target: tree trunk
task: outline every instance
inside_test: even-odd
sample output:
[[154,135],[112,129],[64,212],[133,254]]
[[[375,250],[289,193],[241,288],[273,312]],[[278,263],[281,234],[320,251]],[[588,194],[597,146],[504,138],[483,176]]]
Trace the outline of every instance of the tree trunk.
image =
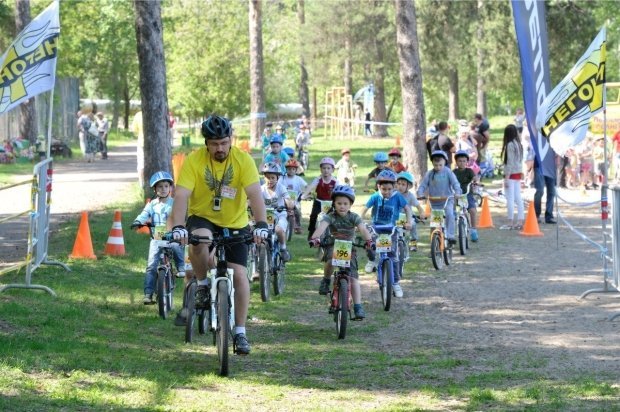
[[250,70],[250,91],[251,105],[250,109],[251,113],[250,138],[253,147],[260,147],[260,137],[264,127],[266,114],[265,109],[263,62],[262,25],[262,0],[249,0],[249,16]]
[[427,163],[425,133],[426,128],[425,119],[425,111],[422,87],[422,73],[420,68],[419,51],[419,45],[417,35],[417,24],[414,0],[395,0],[396,8],[397,47],[400,66],[400,73],[401,91],[403,106],[403,131],[404,161],[414,175],[419,179],[427,172]]
[[[478,24],[476,29],[477,43],[477,76],[476,99],[477,113],[481,113],[486,119],[487,113],[484,73],[484,67],[485,53],[482,44],[484,41],[484,32],[482,24]],[[483,0],[478,0],[477,3],[478,22],[483,22],[482,10],[483,6]]]
[[[37,118],[36,113],[35,98],[33,97],[20,104],[20,118],[19,129],[20,137],[29,141],[32,146],[36,143],[38,132]],[[30,6],[30,0],[16,0],[16,15],[15,19],[16,31],[18,33],[22,31],[31,21]]]
[[344,70],[344,86],[346,95],[353,95],[352,76],[352,65],[351,36],[350,32],[348,28],[348,21],[347,24],[347,29],[345,33],[344,45],[345,49]]
[[449,109],[448,118],[449,121],[455,121],[459,116],[459,104],[458,87],[459,81],[458,74],[458,70],[454,68],[450,68],[448,74],[448,82],[449,86],[448,95],[448,111]]
[[165,60],[163,42],[163,28],[161,18],[161,5],[160,0],[134,0],[135,14],[135,23],[140,79],[141,104],[143,120],[144,142],[144,189],[146,194],[149,190],[148,185],[149,177],[155,172],[161,170],[171,172],[171,142],[169,136],[168,111]]
[[[386,122],[387,118],[385,99],[384,76],[384,70],[382,62],[383,53],[378,47],[378,58],[375,69],[374,86],[374,112],[373,121],[382,122]],[[374,125],[373,130],[373,136],[384,137],[388,136],[387,125]]]
[[303,38],[302,33],[305,33],[305,7],[304,0],[298,0],[298,5],[297,14],[300,27],[299,34],[300,32],[300,45],[299,50],[301,51],[300,58],[300,70],[301,74],[299,94],[304,116],[310,117],[310,104],[309,99],[308,78],[308,74],[305,65],[304,55]]
[[112,105],[112,119],[110,125],[110,129],[113,130],[118,129],[118,125],[120,113],[121,94],[122,92],[121,88],[122,86],[119,73],[113,73],[113,80],[114,84],[113,88]]

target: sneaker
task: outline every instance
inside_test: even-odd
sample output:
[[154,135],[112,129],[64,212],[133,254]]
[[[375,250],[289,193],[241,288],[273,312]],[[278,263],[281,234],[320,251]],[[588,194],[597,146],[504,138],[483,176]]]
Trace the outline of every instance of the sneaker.
[[556,224],[557,222],[554,218],[550,217],[552,218],[545,218],[545,223],[548,224]]
[[476,229],[471,229],[471,241],[473,242],[477,242],[479,238],[478,235],[478,233]]
[[209,286],[205,285],[198,285],[195,294],[195,307],[198,308],[203,309],[208,307],[210,299],[209,294]]
[[235,354],[242,355],[249,355],[251,348],[248,339],[244,333],[239,333],[234,336],[233,343],[233,350]]
[[153,298],[153,294],[145,294],[143,299],[143,303],[146,305],[156,304],[154,303],[156,303],[154,299]]
[[368,273],[372,273],[375,269],[375,262],[369,260],[365,266],[365,272]]
[[363,320],[366,316],[365,312],[361,304],[354,304],[354,320]]
[[319,289],[319,294],[322,295],[326,295],[329,293],[330,289],[330,279],[328,278],[323,278],[321,281],[321,283]]
[[281,256],[283,261],[286,262],[290,261],[291,259],[290,252],[289,254],[288,249],[280,249],[280,254]]
[[398,298],[402,298],[403,296],[403,291],[401,287],[398,283],[394,284],[393,285],[393,290],[394,296]]
[[187,321],[187,312],[188,312],[187,308],[182,308],[177,314],[173,324],[176,326],[185,326]]
[[185,271],[179,271],[181,272],[177,272],[176,277],[179,278],[184,278],[186,275]]
[[448,244],[451,246],[455,245],[457,243],[456,239],[452,238],[449,238],[448,240]]

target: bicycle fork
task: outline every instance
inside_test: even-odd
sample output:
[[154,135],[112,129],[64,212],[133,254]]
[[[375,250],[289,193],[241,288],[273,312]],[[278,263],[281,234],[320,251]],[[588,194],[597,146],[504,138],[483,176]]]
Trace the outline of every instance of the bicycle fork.
[[211,293],[210,306],[210,317],[211,329],[212,331],[216,330],[218,321],[217,316],[216,298],[218,295],[218,286],[221,281],[227,284],[227,299],[229,300],[230,308],[230,321],[229,330],[232,330],[235,321],[234,318],[234,297],[235,291],[233,285],[233,269],[227,267],[226,272],[226,276],[217,277],[217,269],[210,269],[211,286],[210,293]]

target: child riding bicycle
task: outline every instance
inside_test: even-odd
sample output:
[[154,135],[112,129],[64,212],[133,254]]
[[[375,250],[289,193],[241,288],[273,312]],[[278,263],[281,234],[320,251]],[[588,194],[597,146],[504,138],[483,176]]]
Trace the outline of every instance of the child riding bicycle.
[[[149,247],[146,272],[144,282],[144,296],[143,303],[146,305],[155,304],[153,297],[157,275],[157,269],[160,257],[157,233],[166,231],[166,222],[172,210],[173,199],[171,195],[173,184],[173,178],[168,172],[158,171],[151,176],[149,183],[155,192],[156,198],[147,203],[143,210],[136,218],[132,224],[130,229],[135,229],[144,225],[150,221],[153,227],[151,230],[156,234],[151,241]],[[185,270],[184,249],[177,244],[169,246],[172,248],[175,264],[178,270],[177,277],[185,277]]]
[[308,186],[302,195],[301,199],[307,199],[312,191],[316,191],[316,199],[314,200],[309,220],[308,233],[308,241],[315,230],[317,218],[321,210],[321,200],[330,200],[331,198],[332,191],[336,185],[336,180],[333,176],[333,174],[335,163],[333,159],[329,157],[321,159],[319,166],[321,171],[321,175],[313,180]]
[[[370,197],[362,211],[361,217],[364,218],[368,210],[372,208],[372,224],[390,224],[395,226],[401,209],[405,211],[406,217],[405,229],[410,230],[412,226],[412,213],[407,201],[399,192],[394,190],[397,178],[397,175],[390,169],[386,169],[377,175],[377,183],[379,190]],[[396,297],[403,297],[403,292],[399,282],[401,274],[395,272],[393,290]],[[369,256],[369,260],[365,268],[366,273],[371,273],[374,269],[376,265],[375,260],[376,256]],[[398,245],[397,238],[392,240],[392,245]]]
[[[430,198],[431,207],[439,209],[445,207],[446,227],[446,236],[450,245],[456,244],[455,235],[454,204],[454,200],[453,195],[462,195],[461,187],[455,175],[446,165],[448,157],[444,151],[436,150],[431,153],[431,160],[434,168],[427,172],[421,182],[417,192],[417,197],[422,197],[428,195]],[[433,198],[444,198],[440,200],[433,200]],[[446,201],[449,196],[451,198]]]
[[470,230],[472,242],[478,242],[478,235],[476,227],[477,221],[477,204],[475,199],[471,187],[479,182],[479,178],[472,169],[468,167],[469,159],[469,154],[465,151],[457,151],[454,156],[456,164],[456,167],[453,171],[461,187],[462,193],[467,193],[467,208],[470,218],[471,225]]
[[280,183],[284,185],[288,191],[289,195],[294,194],[294,198],[290,199],[294,202],[295,226],[294,230],[296,234],[300,234],[302,232],[301,225],[301,207],[299,203],[299,194],[300,196],[308,185],[304,179],[297,175],[300,165],[296,159],[292,158],[285,164],[286,170],[286,174],[280,179]]
[[[265,182],[261,187],[262,196],[267,208],[287,207],[289,209],[294,207],[294,203],[290,198],[287,189],[278,181],[281,175],[280,166],[272,161],[264,165],[262,169],[265,178]],[[286,234],[288,226],[287,214],[286,210],[274,212],[277,219],[275,226],[275,232],[280,245],[280,253],[284,262],[288,262],[291,258],[286,246]]]
[[[310,241],[311,245],[318,246],[320,242],[321,235],[329,228],[332,238],[341,240],[354,241],[355,231],[357,227],[366,243],[367,250],[372,250],[372,240],[371,236],[359,215],[350,211],[351,207],[355,200],[355,193],[351,187],[344,185],[337,185],[332,192],[331,198],[333,202],[333,209],[325,215],[312,235]],[[361,303],[361,289],[358,280],[358,268],[355,248],[353,248],[351,262],[351,291],[354,304],[354,313],[355,319],[360,320],[365,318],[365,312]],[[333,270],[332,264],[333,244],[327,246],[323,260],[325,261],[324,270],[324,276],[320,284],[319,293],[322,295],[328,295],[330,287],[330,280]]]

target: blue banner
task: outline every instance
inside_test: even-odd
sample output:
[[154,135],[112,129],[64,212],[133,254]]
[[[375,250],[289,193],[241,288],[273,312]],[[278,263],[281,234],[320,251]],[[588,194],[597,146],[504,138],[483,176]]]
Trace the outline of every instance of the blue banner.
[[523,89],[523,97],[528,129],[530,134],[531,142],[535,151],[537,165],[542,165],[542,171],[544,175],[552,178],[556,178],[555,154],[548,141],[536,128],[536,120],[538,111],[551,88],[548,54],[548,43],[545,16],[545,6],[544,1],[532,0],[511,0],[520,58]]

